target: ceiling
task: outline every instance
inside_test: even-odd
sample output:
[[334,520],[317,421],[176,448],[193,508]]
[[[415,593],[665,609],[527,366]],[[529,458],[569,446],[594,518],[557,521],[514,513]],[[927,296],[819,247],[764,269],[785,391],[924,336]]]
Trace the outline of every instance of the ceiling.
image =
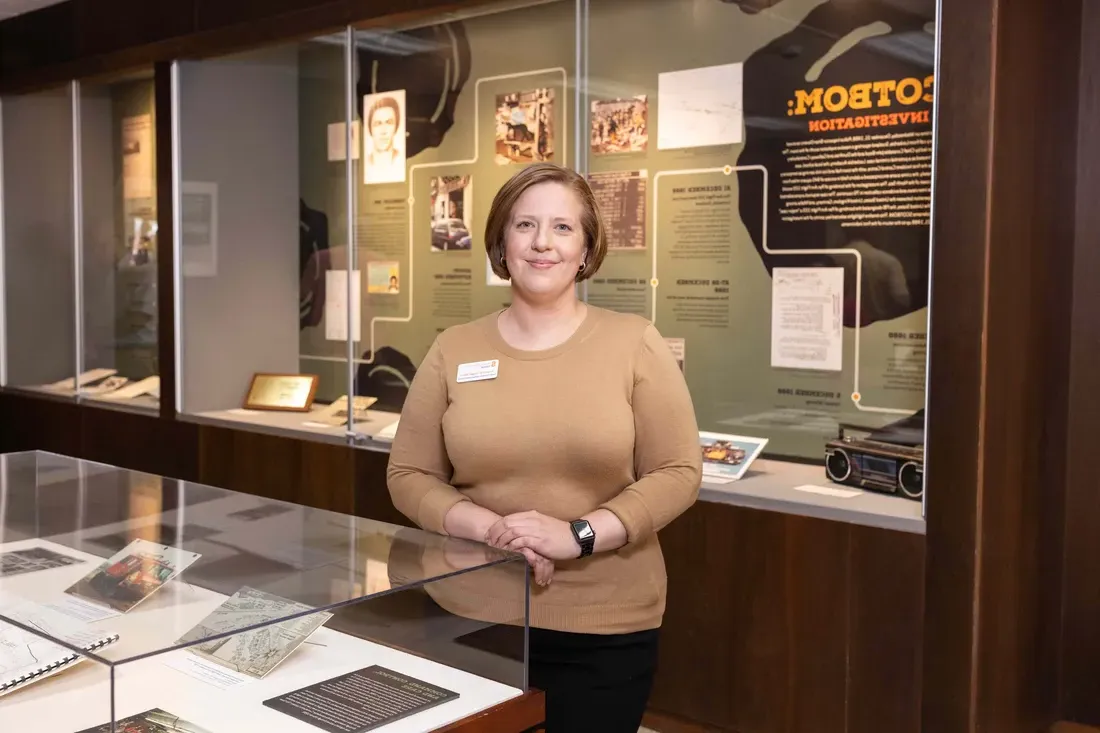
[[23,14],[29,12],[51,5],[58,4],[64,0],[0,0],[0,20]]

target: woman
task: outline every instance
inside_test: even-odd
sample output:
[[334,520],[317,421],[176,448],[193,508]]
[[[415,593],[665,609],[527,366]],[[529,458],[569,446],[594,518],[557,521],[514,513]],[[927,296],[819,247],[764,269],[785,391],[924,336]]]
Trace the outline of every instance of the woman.
[[694,410],[682,374],[660,334],[646,319],[589,306],[577,298],[575,285],[596,273],[608,248],[595,197],[582,176],[552,164],[535,164],[521,170],[497,192],[486,224],[486,247],[494,273],[511,281],[512,304],[504,310],[443,332],[432,345],[411,385],[390,457],[387,483],[396,508],[424,529],[523,553],[535,578],[530,607],[529,682],[547,694],[546,733],[637,733],[656,665],[658,631],[665,607],[666,575],[656,532],[694,503],[701,480],[701,458]]

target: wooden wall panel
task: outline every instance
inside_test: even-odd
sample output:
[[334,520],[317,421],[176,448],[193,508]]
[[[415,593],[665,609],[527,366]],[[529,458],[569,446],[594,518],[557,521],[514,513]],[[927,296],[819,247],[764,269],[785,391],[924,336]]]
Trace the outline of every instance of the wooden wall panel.
[[133,470],[146,472],[177,479],[193,481],[198,479],[198,430],[197,425],[106,408],[86,406],[78,410],[81,435],[79,457]]
[[352,449],[342,446],[203,425],[199,427],[199,482],[241,492],[349,514],[354,512],[354,458]]
[[651,701],[655,721],[672,721],[672,727],[693,725],[741,733],[811,732],[816,733],[915,733],[919,730],[924,541],[922,536],[701,502],[661,532],[661,540],[668,566],[669,594],[662,634],[659,670]]
[[924,578],[925,540],[923,536],[865,527],[852,527],[850,543],[850,602],[848,614],[849,634],[849,680],[848,733],[920,733],[931,729],[921,727],[922,653],[921,643],[924,615],[924,589],[920,579]]
[[940,109],[934,206],[927,461],[928,510],[927,603],[925,631],[923,729],[947,733],[987,730],[1009,733],[1039,730],[1056,720],[1056,699],[1043,689],[1057,669],[1041,646],[1055,615],[1043,594],[1058,591],[1040,572],[1058,553],[1063,432],[1067,403],[1068,330],[1072,240],[1074,143],[1060,131],[1075,126],[1080,0],[1061,0],[1051,3],[976,0],[942,3],[941,66],[936,84]]
[[80,451],[80,431],[81,427],[79,409],[75,403],[20,395],[13,393],[0,394],[0,438],[4,452],[35,450],[49,451],[66,455],[78,455]]
[[1100,432],[1100,294],[1100,210],[1100,86],[1100,4],[1086,2],[1081,27],[1083,32],[1080,83],[1077,171],[1075,274],[1073,292],[1072,338],[1068,432],[1064,459],[1067,467],[1063,584],[1064,615],[1057,647],[1061,653],[1062,709],[1064,719],[1100,726],[1100,482],[1096,477],[1097,436]]

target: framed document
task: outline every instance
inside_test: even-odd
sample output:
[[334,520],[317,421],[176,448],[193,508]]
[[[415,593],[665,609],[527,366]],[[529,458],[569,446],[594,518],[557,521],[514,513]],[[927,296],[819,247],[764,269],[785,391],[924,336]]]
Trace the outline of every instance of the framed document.
[[244,409],[301,412],[308,412],[312,405],[318,384],[317,375],[256,373],[253,377],[243,405]]

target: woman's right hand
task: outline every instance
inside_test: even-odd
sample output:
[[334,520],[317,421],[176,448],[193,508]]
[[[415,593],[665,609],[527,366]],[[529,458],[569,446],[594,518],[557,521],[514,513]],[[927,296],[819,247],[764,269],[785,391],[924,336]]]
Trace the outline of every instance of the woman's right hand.
[[553,561],[548,559],[528,548],[523,548],[518,551],[527,559],[528,563],[532,570],[536,584],[544,587],[549,585],[552,579],[555,567]]

